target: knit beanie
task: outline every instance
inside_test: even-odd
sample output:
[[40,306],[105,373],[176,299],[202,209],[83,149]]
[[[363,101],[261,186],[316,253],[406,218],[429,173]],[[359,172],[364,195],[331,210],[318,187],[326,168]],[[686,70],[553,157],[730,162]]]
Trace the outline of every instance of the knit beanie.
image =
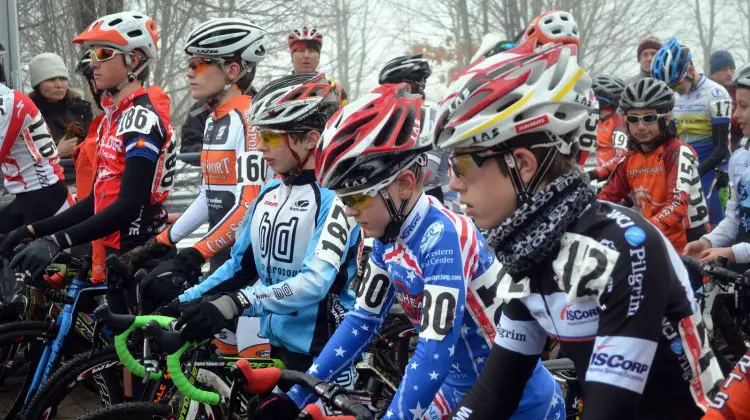
[[725,67],[735,67],[735,63],[731,54],[727,51],[716,51],[711,54],[709,62],[710,72],[709,74],[713,74]]
[[32,87],[35,87],[43,81],[58,77],[69,79],[69,73],[62,58],[58,55],[53,53],[43,53],[34,57],[29,64],[30,79]]
[[658,51],[662,45],[661,41],[657,38],[652,36],[641,40],[637,48],[637,60],[640,60],[640,56],[642,52],[646,49],[653,49]]

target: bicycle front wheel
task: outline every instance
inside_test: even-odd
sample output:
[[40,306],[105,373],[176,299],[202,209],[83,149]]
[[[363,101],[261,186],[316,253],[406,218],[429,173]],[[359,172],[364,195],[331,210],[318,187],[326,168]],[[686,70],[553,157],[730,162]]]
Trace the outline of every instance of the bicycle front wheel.
[[143,419],[153,420],[172,419],[172,410],[170,406],[165,404],[157,404],[145,402],[132,402],[130,403],[123,403],[99,409],[79,418],[78,420],[122,420]]

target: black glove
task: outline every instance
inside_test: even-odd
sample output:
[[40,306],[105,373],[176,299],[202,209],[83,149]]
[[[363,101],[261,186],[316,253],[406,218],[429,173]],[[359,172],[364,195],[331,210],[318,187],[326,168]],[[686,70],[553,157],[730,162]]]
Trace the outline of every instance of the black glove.
[[143,299],[148,301],[155,306],[160,306],[171,301],[181,294],[188,287],[196,283],[201,274],[201,266],[206,262],[201,253],[192,247],[180,251],[175,258],[164,262],[160,264],[145,277],[141,283],[141,292]]
[[248,301],[240,292],[235,292],[230,294],[222,294],[208,297],[201,300],[199,304],[186,308],[182,308],[182,314],[175,325],[175,329],[181,329],[181,336],[187,340],[194,341],[200,341],[211,338],[225,328],[233,328],[233,320],[245,309],[242,304]]
[[156,309],[153,314],[158,315],[166,316],[174,318],[179,318],[181,314],[180,307],[181,304],[179,300],[175,299],[167,304]]
[[274,392],[267,394],[258,396],[257,405],[253,405],[248,411],[254,414],[248,418],[259,420],[292,419],[297,418],[301,410],[296,404],[286,393],[280,392]]
[[34,236],[29,230],[27,225],[25,225],[17,228],[7,234],[0,245],[0,255],[8,254],[10,252],[20,243],[27,239],[33,238]]
[[45,237],[40,239],[35,240],[18,253],[15,256],[11,261],[11,268],[22,272],[29,271],[32,279],[40,279],[48,266],[54,258],[59,253],[60,248],[51,237]]
[[146,243],[131,250],[123,254],[119,258],[122,266],[126,268],[126,275],[131,276],[138,269],[146,266],[153,260],[161,259],[162,258],[173,249],[173,247],[156,241],[156,237],[151,237]]

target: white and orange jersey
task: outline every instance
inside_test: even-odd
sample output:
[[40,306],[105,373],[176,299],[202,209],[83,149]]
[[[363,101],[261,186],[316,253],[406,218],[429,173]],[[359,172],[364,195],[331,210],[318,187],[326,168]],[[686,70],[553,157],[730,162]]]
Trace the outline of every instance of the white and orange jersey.
[[157,241],[173,245],[193,232],[208,220],[210,231],[199,241],[192,246],[208,259],[223,249],[231,247],[235,240],[235,233],[266,179],[266,168],[262,153],[257,151],[257,129],[249,124],[246,115],[250,108],[251,100],[249,96],[241,95],[219,105],[209,117],[206,123],[201,158],[201,167],[203,181],[199,195],[173,225],[158,236]]
[[0,159],[6,189],[13,194],[37,190],[54,184],[64,179],[55,143],[39,110],[30,98],[26,95],[0,84]]

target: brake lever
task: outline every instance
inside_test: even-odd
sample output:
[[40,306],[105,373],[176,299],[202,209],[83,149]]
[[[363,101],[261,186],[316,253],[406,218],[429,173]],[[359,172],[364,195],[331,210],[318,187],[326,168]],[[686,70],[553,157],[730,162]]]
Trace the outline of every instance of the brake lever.
[[155,373],[159,371],[159,360],[152,357],[151,348],[149,337],[146,335],[144,336],[143,353],[143,365],[145,369],[145,374],[143,375],[143,379],[142,383],[145,384],[147,383],[151,375],[151,373]]
[[90,360],[93,356],[94,352],[100,349],[102,345],[101,340],[100,342],[99,337],[106,323],[101,320],[98,317],[95,321],[93,332],[92,344],[86,360]]

